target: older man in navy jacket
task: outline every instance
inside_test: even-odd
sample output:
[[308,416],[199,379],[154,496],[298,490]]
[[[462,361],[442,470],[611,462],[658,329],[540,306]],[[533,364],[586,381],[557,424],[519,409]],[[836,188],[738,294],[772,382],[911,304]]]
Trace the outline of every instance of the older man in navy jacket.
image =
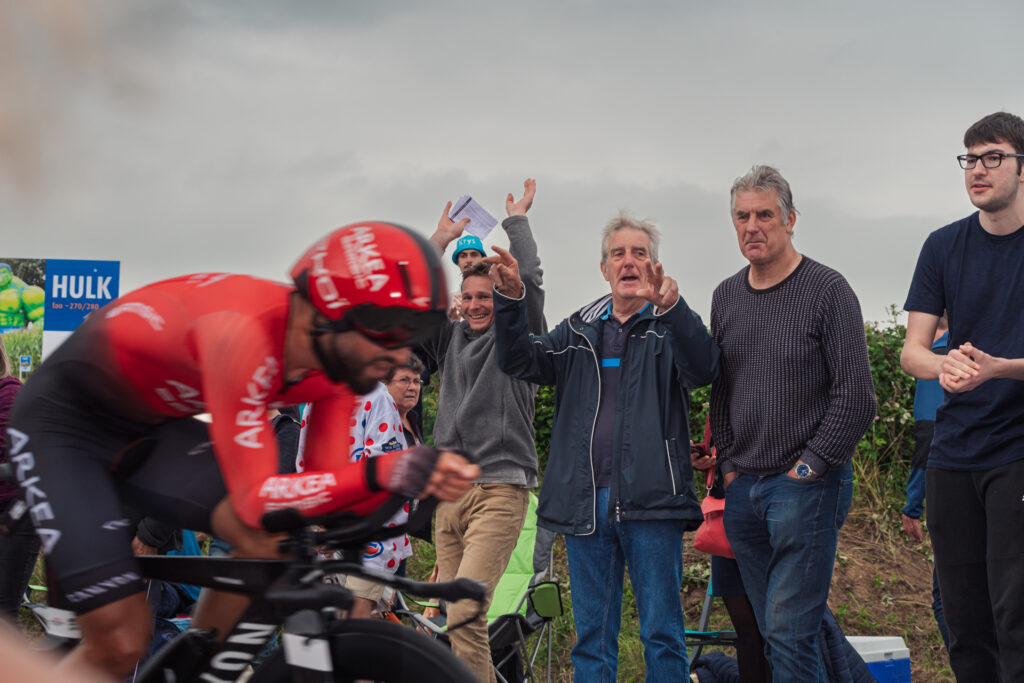
[[638,608],[648,681],[680,681],[689,678],[679,591],[682,573],[682,534],[702,521],[692,482],[688,428],[689,390],[709,383],[718,375],[719,351],[701,321],[680,296],[676,282],[665,275],[657,255],[660,234],[652,224],[621,213],[603,229],[601,269],[612,293],[584,307],[546,334],[530,335],[516,260],[502,250],[488,259],[496,286],[495,311],[496,356],[501,370],[517,378],[558,387],[550,454],[538,506],[538,524],[566,536],[577,639],[572,655],[575,681],[616,681],[623,569],[628,568]]

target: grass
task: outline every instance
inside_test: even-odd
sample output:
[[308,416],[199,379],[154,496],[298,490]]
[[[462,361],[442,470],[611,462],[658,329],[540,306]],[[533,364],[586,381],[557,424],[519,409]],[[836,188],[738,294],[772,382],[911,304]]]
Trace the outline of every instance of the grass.
[[[19,614],[19,619],[23,630],[30,639],[34,640],[43,635],[43,630],[29,608],[21,607]],[[30,581],[30,586],[46,586],[44,557],[40,554],[37,559]],[[48,603],[48,592],[44,590],[33,590],[29,589],[29,599],[33,602]]]

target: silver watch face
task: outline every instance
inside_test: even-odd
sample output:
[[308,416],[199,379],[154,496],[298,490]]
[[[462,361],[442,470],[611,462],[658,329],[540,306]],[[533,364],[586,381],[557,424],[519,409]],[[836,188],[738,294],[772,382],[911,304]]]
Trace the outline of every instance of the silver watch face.
[[795,471],[798,478],[803,479],[808,478],[812,476],[812,471],[810,467],[805,463],[799,463],[796,467]]

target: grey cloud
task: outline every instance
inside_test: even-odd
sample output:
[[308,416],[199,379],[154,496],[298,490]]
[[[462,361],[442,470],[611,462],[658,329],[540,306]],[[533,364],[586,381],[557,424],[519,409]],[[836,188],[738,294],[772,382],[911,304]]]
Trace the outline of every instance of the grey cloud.
[[839,8],[809,2],[781,6],[758,3],[517,3],[513,5],[326,2],[261,2],[163,3],[123,12],[103,25],[116,56],[138,86],[130,99],[68,77],[44,78],[50,109],[47,191],[33,198],[0,186],[0,224],[12,255],[123,259],[125,286],[198,269],[240,271],[281,279],[294,257],[320,234],[344,222],[368,218],[391,219],[430,232],[446,199],[471,192],[500,218],[504,195],[533,175],[540,186],[532,216],[545,265],[550,320],[558,319],[607,288],[598,271],[598,230],[621,207],[655,220],[665,231],[662,259],[688,300],[706,319],[712,288],[743,265],[728,218],[727,191],[732,180],[757,161],[777,165],[792,182],[801,212],[798,248],[848,276],[871,320],[883,317],[885,304],[902,302],[920,244],[929,230],[970,212],[954,160],[965,126],[996,108],[1024,112],[1013,59],[976,59],[983,42],[1011,45],[1023,12],[1018,2],[994,2],[985,17],[952,3],[862,3]]

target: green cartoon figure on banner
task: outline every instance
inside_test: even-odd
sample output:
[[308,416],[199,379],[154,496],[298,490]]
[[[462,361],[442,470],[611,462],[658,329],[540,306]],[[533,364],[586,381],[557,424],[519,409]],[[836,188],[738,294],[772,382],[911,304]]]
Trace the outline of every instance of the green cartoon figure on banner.
[[29,285],[15,275],[8,263],[0,263],[0,328],[10,328],[25,327],[30,323],[37,323],[42,321],[44,313],[45,293],[43,289],[37,286]]

